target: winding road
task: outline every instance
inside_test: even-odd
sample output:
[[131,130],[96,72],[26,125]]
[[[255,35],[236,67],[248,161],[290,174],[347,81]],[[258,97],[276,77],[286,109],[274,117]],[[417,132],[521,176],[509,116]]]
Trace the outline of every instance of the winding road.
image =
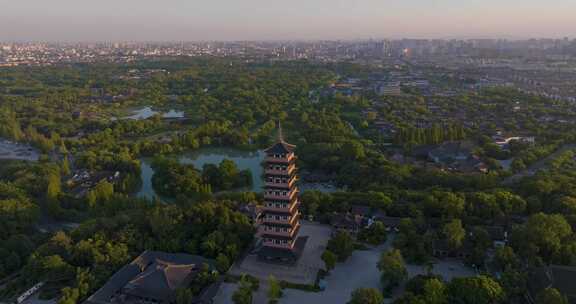
[[531,165],[526,169],[507,178],[502,181],[502,185],[509,185],[520,180],[525,177],[529,177],[535,175],[539,171],[546,168],[549,163],[565,152],[569,150],[576,149],[576,144],[566,144],[551,154],[545,157]]

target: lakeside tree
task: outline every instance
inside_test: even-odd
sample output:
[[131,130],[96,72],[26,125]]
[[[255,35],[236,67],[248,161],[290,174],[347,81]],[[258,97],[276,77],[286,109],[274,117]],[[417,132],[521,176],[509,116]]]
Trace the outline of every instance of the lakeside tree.
[[385,289],[389,291],[396,287],[408,277],[408,273],[400,250],[394,249],[383,252],[381,255],[377,266],[381,273],[381,281]]
[[376,289],[372,288],[359,288],[352,292],[350,301],[347,302],[347,304],[381,304],[384,302],[384,298],[381,292]]
[[446,304],[451,303],[448,299],[447,287],[440,277],[428,274],[430,275],[418,275],[410,279],[406,284],[406,292],[393,303],[401,304]]
[[194,296],[191,290],[187,288],[180,288],[176,290],[176,304],[191,304]]
[[63,160],[62,159],[61,170],[63,176],[67,176],[71,174],[70,164],[68,158],[68,156],[65,156]]
[[536,304],[567,304],[569,303],[566,297],[567,296],[562,295],[557,289],[551,288],[546,288],[537,294],[535,301]]
[[361,230],[358,234],[358,239],[361,241],[366,242],[372,245],[377,245],[381,244],[385,242],[387,238],[387,233],[385,225],[381,221],[377,221],[368,227]]
[[475,277],[457,278],[453,279],[448,286],[448,290],[450,303],[483,304],[489,304],[500,303],[504,298],[505,294],[500,284],[491,278],[483,275],[480,275]]
[[275,277],[271,275],[268,279],[269,288],[268,293],[269,304],[274,304],[278,303],[278,298],[279,300],[282,296],[282,288],[280,283]]
[[39,218],[40,214],[40,207],[32,201],[24,191],[12,183],[0,182],[0,242],[10,237],[28,230]]
[[326,271],[329,272],[333,269],[334,269],[338,260],[338,256],[329,250],[325,250],[321,257],[325,264]]
[[48,177],[48,183],[46,193],[46,198],[49,200],[54,201],[58,200],[58,196],[60,195],[61,191],[61,187],[60,176],[56,174],[50,174]]
[[152,180],[154,189],[161,194],[171,197],[175,197],[179,195],[184,195],[202,198],[208,197],[214,191],[220,191],[233,189],[248,186],[252,184],[252,176],[249,170],[239,170],[233,161],[226,159],[221,162],[219,166],[212,164],[206,164],[202,171],[198,170],[191,164],[180,164],[177,159],[157,158],[151,163],[155,171]]
[[570,239],[573,234],[571,226],[562,215],[556,214],[549,215],[542,213],[532,215],[524,225],[513,231],[511,238],[512,247],[526,258],[533,261],[540,258],[545,262],[551,262],[558,259],[562,250],[568,246],[571,246],[575,243]]
[[426,262],[429,258],[429,253],[431,249],[431,245],[430,242],[431,236],[427,235],[416,225],[415,221],[409,218],[405,218],[401,220],[399,227],[400,232],[397,235],[394,241],[394,248],[399,249],[402,253],[403,257],[405,256],[408,261],[421,264]]
[[424,283],[423,290],[423,299],[426,299],[426,303],[431,304],[448,304],[448,298],[446,285],[442,281],[437,278],[430,278]]
[[89,207],[93,209],[99,207],[98,202],[102,203],[109,200],[113,197],[114,191],[114,185],[105,180],[98,183],[93,189],[89,190],[86,197]]
[[327,250],[333,253],[337,256],[339,261],[344,261],[351,256],[354,250],[354,240],[348,232],[344,231],[338,231],[329,241],[327,245]]
[[460,219],[455,219],[450,222],[444,225],[442,232],[448,243],[448,245],[453,251],[461,247],[464,240],[466,236],[466,232],[463,227]]
[[231,265],[229,258],[224,254],[221,253],[217,256],[216,261],[216,267],[219,272],[224,274],[225,273],[227,272]]
[[254,287],[252,282],[244,275],[240,280],[238,284],[239,286],[237,290],[233,293],[232,300],[233,300],[235,304],[252,304],[253,300],[253,289]]
[[59,174],[52,173],[48,175],[46,191],[47,209],[50,215],[57,218],[61,216],[62,210],[59,199],[61,192],[61,183]]

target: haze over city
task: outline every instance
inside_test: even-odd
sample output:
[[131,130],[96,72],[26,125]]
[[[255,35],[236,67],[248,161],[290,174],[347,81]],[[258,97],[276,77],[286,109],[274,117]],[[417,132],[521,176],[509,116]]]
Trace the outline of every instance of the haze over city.
[[505,1],[489,0],[482,1],[432,0],[359,0],[355,1],[333,0],[314,0],[274,1],[258,0],[236,1],[225,0],[203,1],[194,0],[142,1],[131,0],[121,1],[104,0],[100,1],[80,1],[66,0],[46,1],[28,0],[16,1],[2,0],[0,14],[0,41],[112,41],[246,40],[323,39],[410,38],[503,38],[517,39],[550,37],[554,38],[573,37],[576,32],[576,1],[566,0],[509,0]]
[[576,0],[0,0],[0,304],[576,304]]

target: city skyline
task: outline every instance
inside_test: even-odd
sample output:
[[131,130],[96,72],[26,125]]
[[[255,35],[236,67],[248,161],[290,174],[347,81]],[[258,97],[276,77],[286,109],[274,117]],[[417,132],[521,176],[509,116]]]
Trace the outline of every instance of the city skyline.
[[66,0],[43,2],[33,0],[13,1],[3,0],[3,9],[0,13],[0,41],[190,41],[213,40],[284,40],[418,38],[461,39],[470,38],[506,38],[510,39],[575,37],[576,21],[571,15],[576,9],[576,2],[565,0],[553,0],[545,2],[533,0],[526,1],[510,0],[503,3],[494,0],[480,1],[431,0],[391,1],[362,0],[356,1],[334,1],[322,0],[310,1],[296,0],[289,3],[277,3],[261,0],[250,0],[239,3],[221,0],[207,2],[172,0],[152,4],[147,1],[128,0],[120,2],[106,0],[92,3]]

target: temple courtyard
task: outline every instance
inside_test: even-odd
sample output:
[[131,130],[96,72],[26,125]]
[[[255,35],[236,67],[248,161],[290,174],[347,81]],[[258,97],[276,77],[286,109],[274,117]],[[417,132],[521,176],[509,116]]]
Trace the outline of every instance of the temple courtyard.
[[[394,237],[390,236],[386,244],[367,250],[358,250],[344,263],[338,263],[335,268],[326,279],[326,289],[321,292],[309,292],[293,289],[284,289],[280,304],[301,304],[305,303],[328,304],[342,304],[347,303],[353,290],[360,288],[374,288],[381,289],[380,274],[377,265],[381,252],[390,248]],[[474,270],[464,265],[461,261],[445,259],[434,263],[433,273],[438,274],[448,281],[456,277],[475,276]],[[267,303],[267,286],[266,282],[268,275],[273,274],[279,270],[265,263],[261,268],[257,277],[261,279],[261,287],[254,295],[254,304]],[[221,287],[214,300],[214,304],[233,304],[231,297],[237,287],[237,284],[225,283]],[[408,264],[407,269],[410,277],[426,273],[426,267]],[[401,286],[385,301],[389,303],[395,297],[403,291]],[[277,272],[284,275],[291,273],[296,279],[298,274],[291,272]],[[326,227],[319,225],[312,224],[312,227]],[[323,263],[319,258],[319,262]]]
[[[356,251],[353,254],[345,263],[339,263],[329,276],[326,277],[326,289],[321,292],[306,292],[301,290],[289,289],[284,289],[284,295],[279,302],[281,304],[300,304],[305,303],[328,304],[344,304],[348,302],[353,291],[358,288],[375,288],[381,290],[380,275],[377,265],[381,252],[389,248],[389,242],[385,245],[377,247],[370,250]],[[441,275],[446,281],[456,277],[472,276],[476,274],[474,271],[457,260],[438,261],[434,266],[433,273]],[[406,265],[410,277],[426,273],[425,266],[411,265]],[[396,289],[392,297],[387,299],[387,303],[392,302],[392,299],[402,293],[403,287]]]
[[292,283],[312,285],[315,283],[316,277],[319,270],[324,267],[324,263],[321,257],[331,236],[332,228],[327,225],[323,225],[302,220],[299,235],[308,237],[303,253],[296,265],[281,265],[263,262],[258,259],[257,255],[253,254],[247,256],[241,261],[234,264],[228,273],[234,275],[248,274],[262,280],[267,280],[271,274],[279,280],[287,281]]

